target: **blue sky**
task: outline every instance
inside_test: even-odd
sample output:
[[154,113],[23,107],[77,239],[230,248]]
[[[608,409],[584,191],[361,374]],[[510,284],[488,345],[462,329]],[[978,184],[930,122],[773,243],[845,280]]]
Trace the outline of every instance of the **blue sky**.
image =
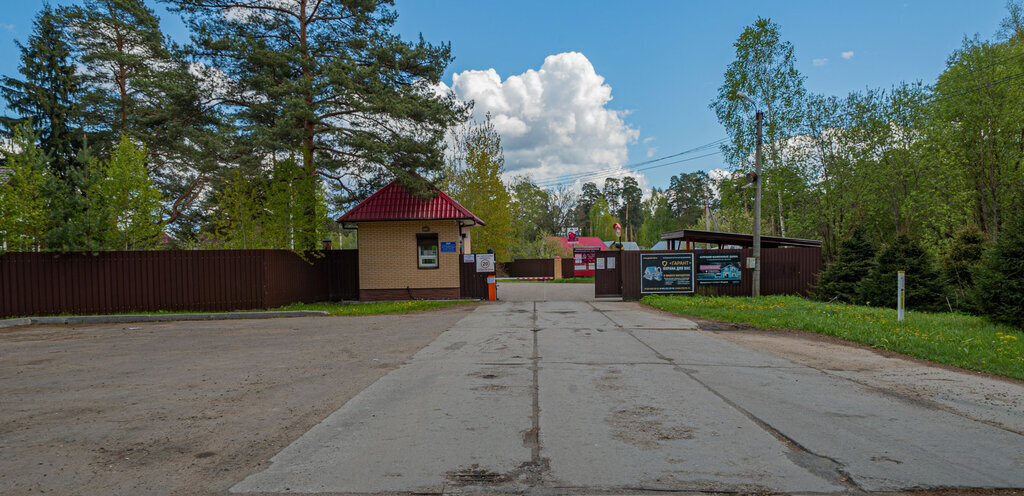
[[[765,16],[780,24],[783,38],[794,44],[798,65],[809,91],[839,95],[869,87],[885,87],[902,80],[934,81],[965,36],[992,37],[1005,13],[1004,0],[948,1],[681,2],[543,1],[397,0],[399,20],[395,30],[410,40],[422,33],[429,42],[450,42],[455,58],[444,79],[450,87],[456,74],[494,69],[495,75],[477,73],[456,86],[457,94],[478,96],[508,90],[507,78],[531,71],[541,75],[531,98],[537,98],[542,111],[506,110],[501,128],[517,132],[503,138],[510,167],[545,177],[618,167],[676,153],[725,137],[723,130],[708,107],[734,54],[732,44],[745,26]],[[27,0],[6,5],[0,16],[0,73],[14,74],[18,61],[13,39],[24,40],[30,32],[32,18],[43,2]],[[671,174],[725,167],[717,156],[645,171],[648,186],[666,187]],[[592,93],[593,99],[576,107],[563,107],[561,85]],[[164,30],[181,41],[188,36],[181,21],[163,13]],[[513,96],[509,93],[492,103],[476,106],[497,116]],[[566,125],[578,126],[594,117],[605,120],[585,133],[563,132]],[[602,85],[610,87],[610,102],[593,93]],[[551,65],[544,66],[547,57],[571,52],[578,55],[551,58]]]

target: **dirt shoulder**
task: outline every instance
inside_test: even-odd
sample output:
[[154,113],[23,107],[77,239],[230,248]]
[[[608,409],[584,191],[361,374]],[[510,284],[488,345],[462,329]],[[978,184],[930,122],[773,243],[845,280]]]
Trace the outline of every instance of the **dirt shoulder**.
[[269,320],[28,327],[0,331],[0,467],[0,494],[224,494],[235,483],[266,465],[273,455],[383,375],[398,366],[473,309],[466,305],[436,311],[404,315],[275,319]]
[[1001,428],[1015,434],[1024,435],[1024,425],[1019,414],[1024,405],[1024,382],[928,361],[851,342],[836,337],[796,330],[761,330],[742,324],[687,317],[697,323],[701,330],[744,347],[769,353],[835,376],[839,376],[882,394],[896,397],[910,402],[927,404],[934,408]]

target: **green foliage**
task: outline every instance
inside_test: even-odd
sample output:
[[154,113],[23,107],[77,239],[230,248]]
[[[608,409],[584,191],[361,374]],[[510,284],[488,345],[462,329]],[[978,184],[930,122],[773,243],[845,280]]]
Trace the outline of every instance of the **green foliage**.
[[829,264],[821,274],[818,284],[814,289],[813,294],[815,299],[823,301],[836,301],[846,303],[853,303],[857,300],[858,288],[861,282],[872,270],[875,266],[875,250],[871,243],[865,239],[864,229],[859,228],[854,230],[851,236],[840,245],[837,259]]
[[49,230],[48,235],[49,240],[48,249],[52,251],[69,252],[98,251],[118,248],[110,246],[109,229],[111,222],[111,212],[96,192],[96,185],[105,179],[104,172],[99,162],[86,154],[81,154],[76,160],[79,164],[69,170],[64,180],[52,176],[47,184]]
[[671,177],[667,193],[673,214],[682,225],[693,225],[705,218],[705,206],[717,207],[711,187],[711,183],[707,174],[702,171],[690,172]]
[[981,318],[961,314],[908,312],[902,325],[897,322],[895,310],[842,304],[816,302],[793,296],[771,296],[758,298],[648,295],[640,301],[656,308],[684,315],[749,324],[764,329],[796,329],[834,336],[847,340],[936,362],[1024,380],[1024,333],[1004,326],[994,325]]
[[[431,45],[422,39],[407,43],[391,32],[397,17],[389,2],[318,2],[315,8],[299,2],[246,2],[246,7],[237,9],[235,0],[171,0],[172,10],[183,14],[193,33],[196,55],[231,78],[225,98],[232,102],[232,116],[239,127],[239,146],[262,158],[283,151],[295,151],[304,173],[335,179],[344,203],[395,178],[414,192],[430,193],[422,177],[443,168],[442,148],[446,131],[464,119],[466,108],[451,95],[437,95],[434,90],[452,57],[448,45]],[[310,204],[299,212],[314,218],[316,213]],[[255,160],[246,165],[258,169],[261,161]],[[238,18],[226,23],[228,12]]]
[[122,250],[139,250],[150,249],[156,246],[163,228],[162,217],[162,197],[150,178],[146,168],[147,152],[145,148],[137,145],[125,134],[112,153],[110,159],[101,166],[103,179],[95,183],[88,196],[94,196],[109,210],[109,223],[106,230],[107,249]]
[[590,236],[594,236],[599,238],[604,241],[616,240],[613,224],[618,221],[611,213],[608,205],[604,198],[599,198],[591,207],[588,216],[590,228]]
[[984,252],[979,266],[973,274],[975,285],[972,296],[975,307],[983,314],[989,316],[993,321],[1007,323],[1024,329],[1024,276],[1024,215],[1018,214],[1005,224],[998,239]]
[[673,211],[667,194],[657,191],[652,191],[651,197],[645,203],[645,209],[650,213],[645,219],[638,233],[637,240],[640,246],[649,248],[660,241],[661,233],[678,229],[680,225]]
[[941,263],[944,277],[950,283],[953,303],[957,309],[972,312],[976,311],[968,296],[974,288],[973,274],[977,269],[987,243],[987,238],[978,226],[973,224],[968,224],[956,233],[949,248],[941,259]]
[[509,248],[515,234],[511,210],[512,198],[501,177],[504,171],[504,161],[500,137],[488,117],[484,123],[466,127],[457,138],[455,161],[448,166],[448,194],[487,224],[472,228],[472,251],[479,253],[492,249],[499,261],[510,261]]
[[49,158],[49,167],[56,176],[65,178],[69,169],[76,166],[75,156],[81,148],[83,135],[78,123],[79,117],[78,101],[81,89],[81,77],[76,73],[72,50],[63,20],[48,4],[44,4],[33,23],[33,34],[29,37],[27,45],[15,42],[21,53],[19,71],[23,78],[3,77],[0,93],[6,101],[8,109],[17,114],[16,118],[8,117],[0,118],[9,135],[21,124],[28,124],[34,129],[39,141],[39,147]]
[[940,273],[932,257],[920,244],[906,235],[899,235],[892,244],[883,249],[878,255],[875,266],[861,282],[858,288],[858,303],[893,308],[897,307],[897,272],[901,270],[905,271],[905,308],[926,311],[941,311],[948,308],[945,292],[945,286]]
[[15,152],[7,154],[3,166],[0,170],[0,251],[37,251],[45,247],[47,225],[46,212],[47,205],[44,193],[49,174],[45,154],[36,146],[36,135],[26,124],[14,128],[11,146]]

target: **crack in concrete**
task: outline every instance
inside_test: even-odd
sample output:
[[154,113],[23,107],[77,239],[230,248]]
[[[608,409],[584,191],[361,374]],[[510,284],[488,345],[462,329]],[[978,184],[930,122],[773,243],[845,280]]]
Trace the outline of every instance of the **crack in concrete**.
[[792,462],[825,480],[847,488],[858,494],[869,494],[859,486],[845,470],[840,462],[830,457],[815,453],[788,436],[751,412],[742,407],[699,379],[693,371],[685,368],[660,352],[628,330],[623,330],[629,335],[651,351],[660,359],[666,360],[673,365],[675,369],[703,387],[731,407],[745,416],[768,433],[790,448],[791,452],[786,455]]

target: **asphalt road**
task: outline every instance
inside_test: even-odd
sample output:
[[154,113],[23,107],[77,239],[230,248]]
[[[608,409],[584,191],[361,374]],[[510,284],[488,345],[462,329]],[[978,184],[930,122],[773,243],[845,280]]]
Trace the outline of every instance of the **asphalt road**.
[[[232,492],[347,493],[410,492],[426,493],[497,492],[613,494],[672,490],[705,493],[856,494],[926,488],[1024,488],[1024,386],[897,359],[905,373],[883,377],[842,363],[869,363],[874,352],[832,344],[813,347],[830,355],[800,357],[797,343],[777,352],[758,344],[760,336],[744,340],[727,332],[699,331],[693,322],[622,302],[501,302],[481,306],[393,371],[381,378],[272,458],[270,466],[234,485]],[[941,381],[941,401],[906,393],[916,387],[933,387],[932,380]]]

